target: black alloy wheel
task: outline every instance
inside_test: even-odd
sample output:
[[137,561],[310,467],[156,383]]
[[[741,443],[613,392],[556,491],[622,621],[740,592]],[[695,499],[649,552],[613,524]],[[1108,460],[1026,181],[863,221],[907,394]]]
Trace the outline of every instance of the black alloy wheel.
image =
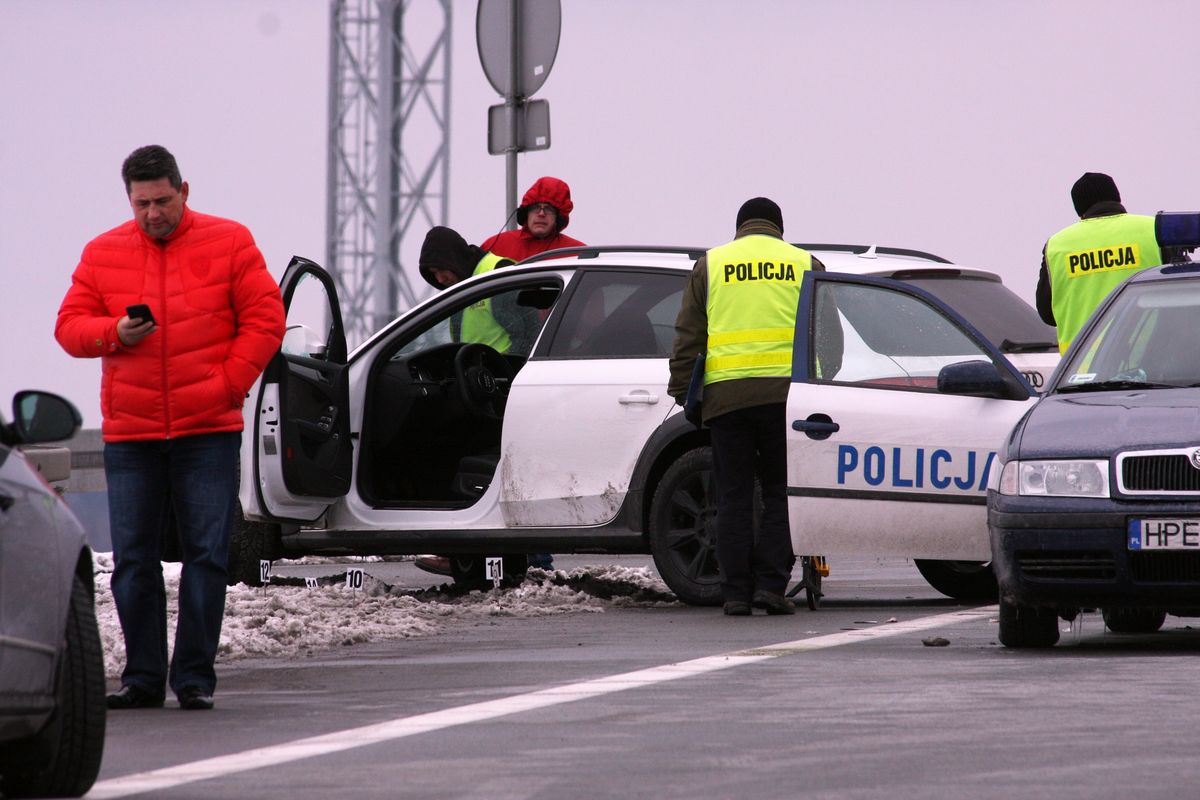
[[649,541],[656,568],[666,584],[680,600],[691,605],[714,606],[723,602],[716,552],[716,499],[710,447],[701,447],[686,452],[667,469],[655,490],[650,513]]

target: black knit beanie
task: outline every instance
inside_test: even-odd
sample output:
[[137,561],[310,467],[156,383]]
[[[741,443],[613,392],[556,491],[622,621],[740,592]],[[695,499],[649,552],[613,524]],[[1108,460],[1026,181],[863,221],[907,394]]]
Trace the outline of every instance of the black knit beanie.
[[1120,202],[1121,198],[1115,182],[1108,174],[1089,172],[1083,175],[1076,181],[1071,190],[1071,195],[1075,210],[1078,216],[1082,217],[1094,204],[1105,201]]
[[438,289],[442,288],[432,273],[433,268],[452,270],[461,279],[469,278],[484,253],[480,248],[470,245],[455,230],[442,226],[437,226],[430,229],[423,242],[420,253],[418,267],[421,276],[429,283]]
[[738,211],[736,222],[738,229],[745,221],[753,219],[760,219],[774,223],[782,233],[783,229],[782,213],[778,205],[773,201],[764,197],[755,197],[745,202]]

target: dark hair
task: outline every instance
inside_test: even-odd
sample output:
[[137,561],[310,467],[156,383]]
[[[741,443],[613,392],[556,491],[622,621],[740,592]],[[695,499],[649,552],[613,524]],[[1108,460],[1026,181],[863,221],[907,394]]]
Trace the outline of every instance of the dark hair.
[[121,173],[128,194],[131,190],[131,183],[135,181],[153,181],[166,178],[174,189],[179,190],[182,185],[182,178],[175,157],[165,148],[159,145],[150,145],[136,148],[123,162]]

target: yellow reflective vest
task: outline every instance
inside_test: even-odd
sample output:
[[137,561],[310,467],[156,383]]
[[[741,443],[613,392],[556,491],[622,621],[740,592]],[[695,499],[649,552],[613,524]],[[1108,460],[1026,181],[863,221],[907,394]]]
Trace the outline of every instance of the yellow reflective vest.
[[1045,256],[1051,291],[1051,299],[1060,350],[1064,353],[1088,318],[1114,288],[1135,272],[1161,264],[1161,253],[1156,239],[1154,216],[1121,214],[1084,219],[1054,234],[1047,242]]
[[[490,299],[484,299],[473,304],[463,312],[462,321],[461,340],[465,342],[486,344],[501,353],[507,352],[511,346],[511,340],[506,330],[497,322],[492,313]],[[488,252],[479,262],[473,272],[473,276],[481,275],[494,269],[504,258]]]
[[793,338],[801,280],[805,271],[811,269],[812,259],[808,252],[769,235],[748,235],[707,251],[708,285],[707,306],[708,334],[704,384],[750,377],[787,377],[791,374]]

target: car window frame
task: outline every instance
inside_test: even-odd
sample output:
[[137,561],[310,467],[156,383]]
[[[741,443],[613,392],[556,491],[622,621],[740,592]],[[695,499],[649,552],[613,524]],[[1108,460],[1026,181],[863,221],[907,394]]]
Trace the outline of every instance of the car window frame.
[[1037,393],[1022,374],[986,336],[952,307],[932,293],[917,286],[898,279],[823,271],[805,271],[801,285],[797,318],[803,313],[805,325],[797,324],[793,344],[792,382],[874,389],[885,391],[902,391],[939,394],[936,388],[913,386],[908,387],[889,384],[868,384],[837,381],[818,377],[811,353],[816,321],[816,298],[818,282],[862,285],[886,289],[908,295],[922,301],[959,328],[992,362],[1001,373],[1014,379],[1034,397]]
[[[449,316],[462,311],[480,299],[494,296],[516,285],[527,284],[522,289],[533,288],[535,283],[556,284],[560,293],[551,312],[551,320],[571,288],[573,276],[563,274],[574,270],[552,269],[518,270],[512,267],[501,267],[478,276],[474,276],[430,296],[420,305],[400,315],[384,326],[350,353],[349,362],[353,363],[363,358],[376,360],[383,349],[393,356],[397,350],[415,339],[414,328],[423,330]],[[531,359],[545,337],[550,319],[540,329],[530,353],[524,360]],[[406,339],[404,343],[398,344],[397,339]]]

